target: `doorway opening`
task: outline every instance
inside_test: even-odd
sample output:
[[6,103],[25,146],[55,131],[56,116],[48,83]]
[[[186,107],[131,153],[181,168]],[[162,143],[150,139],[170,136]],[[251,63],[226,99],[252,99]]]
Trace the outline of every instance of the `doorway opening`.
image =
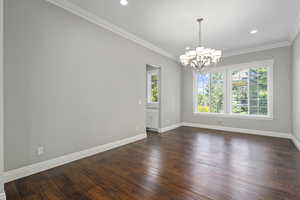
[[147,131],[152,132],[158,132],[160,131],[161,123],[161,92],[161,68],[156,66],[150,65],[146,65],[146,118],[146,127]]

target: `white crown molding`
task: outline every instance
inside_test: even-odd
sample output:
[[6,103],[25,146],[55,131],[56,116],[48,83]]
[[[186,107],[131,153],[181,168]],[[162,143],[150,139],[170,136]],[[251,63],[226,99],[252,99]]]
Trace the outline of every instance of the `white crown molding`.
[[0,193],[0,200],[6,200],[6,196],[5,193]]
[[[131,143],[144,139],[148,136],[144,133],[142,134],[127,138],[114,142],[102,145],[85,150],[78,152],[73,153],[56,158],[38,163],[5,172],[4,173],[4,181],[5,183],[38,173],[58,166],[71,162],[90,156],[109,150],[125,145]],[[1,197],[0,200],[2,200]]]
[[[124,38],[134,42],[144,47],[164,56],[173,60],[179,62],[178,58],[170,53],[151,43],[113,24],[83,9],[77,5],[72,3],[67,0],[44,0],[50,3],[66,10],[90,22],[108,30]],[[224,51],[223,57],[227,57],[244,54],[260,51],[277,48],[288,46],[292,44],[300,30],[300,14],[297,19],[296,24],[289,36],[289,41],[287,41],[276,43],[250,48],[235,50]]]
[[256,52],[272,49],[278,48],[282,47],[291,46],[291,42],[289,41],[284,41],[282,42],[274,43],[260,46],[251,48],[242,49],[238,50],[234,50],[224,51],[223,56],[223,57],[227,57],[239,55],[244,54]]
[[166,51],[147,41],[111,23],[91,13],[72,3],[67,0],[44,0],[50,3],[66,10],[90,22],[101,27],[110,31],[124,38],[134,42],[138,44],[159,54],[178,62],[178,59],[174,56]]
[[297,18],[295,23],[289,36],[289,40],[292,44],[293,43],[300,31],[300,13],[299,16]]
[[[50,3],[66,10],[92,23],[110,31],[124,38],[134,42],[142,46],[168,58],[179,63],[179,58],[151,43],[129,32],[91,13],[75,4],[74,4],[67,0],[44,0]],[[227,57],[244,54],[260,51],[277,48],[288,46],[292,45],[292,42],[296,37],[300,29],[300,16],[299,14],[296,27],[290,35],[289,41],[287,41],[276,43],[250,48],[235,50],[224,51],[223,57]]]

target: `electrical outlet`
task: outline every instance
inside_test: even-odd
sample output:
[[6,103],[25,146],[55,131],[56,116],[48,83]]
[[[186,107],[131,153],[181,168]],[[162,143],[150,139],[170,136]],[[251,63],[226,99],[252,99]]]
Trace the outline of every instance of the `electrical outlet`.
[[44,154],[44,147],[38,147],[37,150],[37,154],[40,155]]
[[135,130],[138,131],[139,131],[139,126],[136,126]]

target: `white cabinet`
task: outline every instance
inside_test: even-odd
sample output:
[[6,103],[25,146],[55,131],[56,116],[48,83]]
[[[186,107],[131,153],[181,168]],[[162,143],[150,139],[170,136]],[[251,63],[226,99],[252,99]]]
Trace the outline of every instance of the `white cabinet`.
[[146,128],[155,129],[153,130],[158,130],[159,126],[159,110],[157,109],[146,109]]

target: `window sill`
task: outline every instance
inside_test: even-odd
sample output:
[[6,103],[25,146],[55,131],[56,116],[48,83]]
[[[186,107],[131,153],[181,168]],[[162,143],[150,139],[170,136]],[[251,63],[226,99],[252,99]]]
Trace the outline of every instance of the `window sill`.
[[270,116],[266,116],[252,115],[253,116],[249,115],[243,115],[235,114],[219,113],[207,113],[193,112],[194,116],[205,116],[210,117],[227,118],[231,118],[246,119],[263,120],[274,120],[274,118]]
[[158,101],[157,103],[147,103],[148,106],[158,106],[159,105]]

